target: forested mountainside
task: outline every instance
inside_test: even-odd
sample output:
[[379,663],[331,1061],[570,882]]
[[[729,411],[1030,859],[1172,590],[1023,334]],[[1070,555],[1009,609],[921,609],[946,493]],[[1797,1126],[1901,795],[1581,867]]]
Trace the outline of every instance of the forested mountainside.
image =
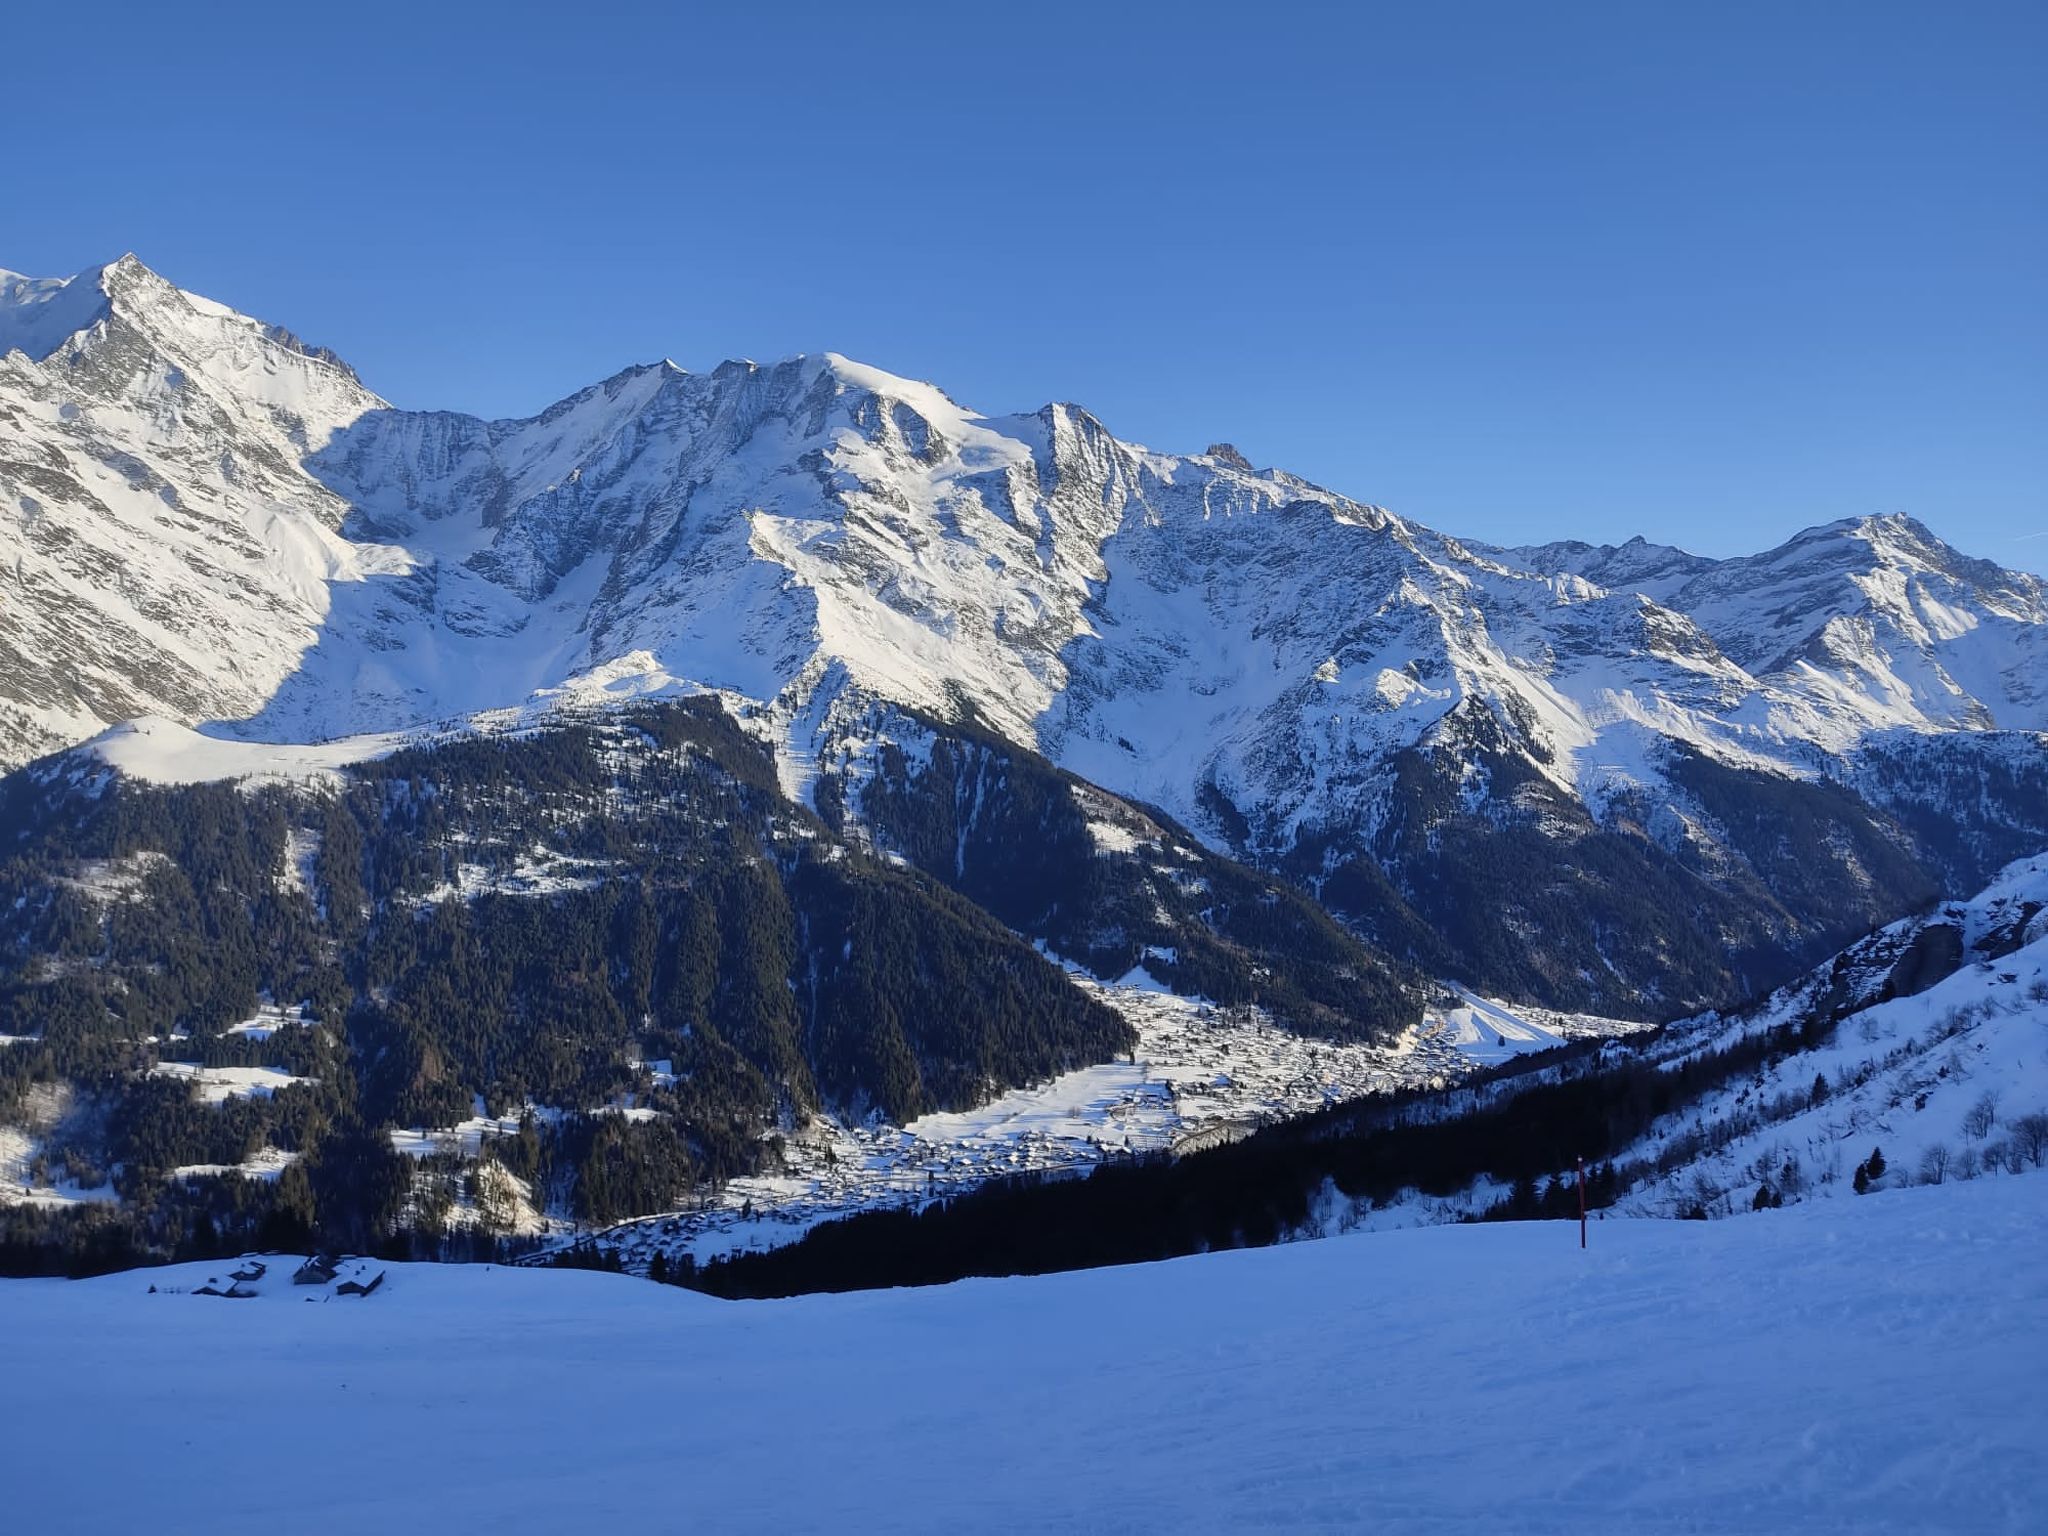
[[[459,1221],[502,1236],[550,1209],[598,1223],[659,1210],[776,1158],[776,1138],[822,1108],[901,1122],[1109,1058],[1133,1045],[1132,1029],[1018,935],[1064,945],[1111,973],[1143,963],[1170,987],[1258,1004],[1283,1025],[1332,1039],[1392,1039],[1419,1015],[1422,978],[1354,939],[1302,895],[1209,853],[1131,807],[1045,770],[1048,795],[1005,829],[979,828],[974,857],[1032,868],[1068,896],[1001,921],[937,879],[782,796],[772,754],[715,699],[659,703],[524,733],[415,746],[310,782],[154,786],[115,774],[89,752],[57,757],[0,784],[0,1116],[42,1185],[89,1197],[0,1205],[10,1257],[113,1250],[169,1255],[209,1241],[326,1239],[358,1246]],[[954,805],[931,785],[895,795],[889,825],[910,846],[955,845]],[[421,1184],[403,1133],[481,1120],[503,1131]]]

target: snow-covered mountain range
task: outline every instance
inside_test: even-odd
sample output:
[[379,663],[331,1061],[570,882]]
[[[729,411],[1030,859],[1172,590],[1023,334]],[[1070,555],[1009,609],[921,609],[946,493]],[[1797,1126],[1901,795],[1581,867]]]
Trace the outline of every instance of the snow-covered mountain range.
[[[270,1531],[284,1506],[645,1516],[644,1420],[682,1404],[698,1505],[852,1523],[1163,1524],[1197,1529],[1547,1509],[1573,1529],[2023,1526],[2040,1467],[2041,1249],[2037,1188],[2048,1130],[2048,591],[1894,514],[1824,525],[1738,560],[1647,544],[1493,547],[1458,540],[1216,447],[1182,456],[1135,446],[1073,404],[999,417],[840,356],[627,369],[524,421],[394,409],[334,356],[122,260],[66,280],[0,276],[0,1273],[80,1273],[177,1258],[148,1277],[5,1282],[0,1375],[36,1393],[25,1463],[58,1467],[90,1412],[122,1465],[152,1466],[158,1520]],[[279,1251],[512,1259],[540,1241],[735,1296],[1115,1262],[1096,1273],[725,1310],[620,1277],[354,1261],[303,1287]],[[311,1360],[346,1444],[286,1493],[164,1449],[164,1423],[305,1412]],[[366,1483],[401,1440],[446,1433],[446,1379],[485,1405],[452,1480]],[[28,1478],[29,1528],[134,1524],[126,1483]],[[823,1474],[777,1478],[791,1403],[824,1404]],[[1526,1366],[1531,1297],[1569,1324],[1577,1378]],[[1417,1223],[1443,1228],[1137,1266],[1162,1255]],[[506,1453],[563,1428],[587,1476],[533,1475]],[[1581,1157],[1604,1213],[1587,1248],[1545,1217],[1567,1214]],[[1075,1329],[1075,1318],[1141,1313],[1145,1329]],[[79,1368],[83,1338],[129,1382]]]
[[[1191,456],[1126,443],[1077,405],[986,417],[919,383],[829,354],[689,373],[667,362],[629,368],[524,421],[393,409],[328,352],[168,284],[131,257],[66,280],[0,279],[0,765],[70,746],[127,717],[151,716],[249,742],[307,743],[551,701],[587,703],[707,686],[758,700],[792,793],[814,797],[820,773],[853,782],[904,711],[983,729],[1186,823],[1213,845],[1298,878],[1369,933],[1379,932],[1382,873],[1434,923],[1451,822],[1577,847],[1586,878],[1619,902],[1673,869],[1755,909],[1700,918],[1729,950],[1846,939],[1785,894],[1730,785],[1790,784],[1838,880],[1815,904],[1856,927],[1890,916],[1885,847],[1932,813],[1920,863],[1960,890],[2048,839],[2048,593],[2040,579],[1958,554],[1912,519],[1892,514],[1810,528],[1760,556],[1717,561],[1646,543],[1495,548],[1463,542],[1217,447]],[[1696,998],[1658,992],[1653,944],[1637,955],[1603,916],[1587,932],[1514,941],[1521,990],[1568,1005],[1613,1006],[1622,990],[1671,1007]],[[1515,892],[1459,890],[1460,904],[1525,900]],[[1532,906],[1507,925],[1537,932],[1551,920]]]

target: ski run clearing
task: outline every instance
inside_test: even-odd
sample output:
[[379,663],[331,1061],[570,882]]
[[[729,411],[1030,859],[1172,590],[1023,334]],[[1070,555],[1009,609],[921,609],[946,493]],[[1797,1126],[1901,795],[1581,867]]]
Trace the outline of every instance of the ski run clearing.
[[162,1061],[151,1069],[154,1075],[181,1078],[194,1084],[200,1102],[217,1105],[233,1097],[266,1096],[288,1086],[309,1082],[313,1080],[292,1075],[281,1068],[261,1066],[241,1067],[210,1067],[191,1062]]
[[[2048,1397],[2040,1391],[2041,1341],[2048,1336],[2048,1183],[2033,1176],[1897,1191],[1708,1223],[1616,1218],[1594,1224],[1588,1252],[1569,1223],[1494,1224],[1363,1235],[1092,1272],[780,1302],[726,1303],[619,1275],[353,1263],[349,1276],[387,1279],[368,1299],[290,1284],[295,1259],[273,1258],[251,1301],[193,1296],[232,1260],[70,1281],[0,1281],[0,1373],[10,1397],[9,1462],[43,1474],[12,1479],[9,1526],[27,1532],[364,1530],[1057,1531],[1967,1532],[2038,1532],[2048,1480]],[[221,1456],[258,1426],[296,1426],[298,1449],[276,1476],[224,1476]]]

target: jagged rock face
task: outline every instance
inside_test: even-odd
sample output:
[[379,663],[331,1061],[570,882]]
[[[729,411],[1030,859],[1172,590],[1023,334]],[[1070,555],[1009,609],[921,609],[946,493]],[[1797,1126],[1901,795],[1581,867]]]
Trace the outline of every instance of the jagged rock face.
[[43,291],[30,315],[10,314],[0,281],[0,667],[0,760],[12,763],[90,735],[110,721],[150,711],[190,720],[251,714],[275,693],[321,630],[333,585],[405,563],[404,552],[342,538],[348,504],[308,475],[302,463],[339,426],[381,406],[346,370],[256,323],[174,289],[130,258]]
[[[1946,814],[1965,880],[2048,818],[2026,806],[2043,754],[2048,727],[2048,599],[2039,580],[1964,557],[1899,516],[1829,524],[1759,556],[1718,562],[1642,542],[1501,549],[1463,543],[1245,459],[1225,443],[1190,458],[1137,448],[1073,405],[985,418],[925,386],[829,355],[689,374],[667,363],[629,369],[525,421],[391,409],[328,354],[176,289],[129,259],[61,285],[0,277],[0,603],[0,762],[17,762],[137,713],[159,714],[270,742],[389,729],[552,697],[600,702],[694,682],[768,703],[793,790],[853,751],[877,700],[984,726],[1312,887],[1372,862],[1416,888],[1439,877],[1445,829],[1525,828],[1560,847],[1594,834],[1630,838],[1721,888],[1759,875],[1677,764],[1851,783],[1894,842],[1937,840]],[[1988,807],[1933,807],[1924,740],[1969,739]],[[1867,894],[1886,877],[1847,829],[1827,843],[1848,887]]]
[[[1841,746],[1863,729],[1906,723],[1935,728],[2040,729],[2048,706],[2043,584],[2036,578],[1959,554],[1909,517],[1893,514],[1806,530],[1767,553],[1714,563],[1638,541],[1614,549],[1562,544],[1517,552],[1542,569],[1569,570],[1599,584],[1642,591],[1691,616],[1729,658],[1753,676],[1773,682],[1808,712],[1806,722],[1787,717],[1781,728]],[[1837,695],[1832,716],[1819,709],[1824,686]]]
[[1911,996],[1927,990],[1960,968],[1964,955],[1963,933],[1958,925],[1932,922],[1918,933],[1894,967],[1888,979],[1891,991],[1897,996]]

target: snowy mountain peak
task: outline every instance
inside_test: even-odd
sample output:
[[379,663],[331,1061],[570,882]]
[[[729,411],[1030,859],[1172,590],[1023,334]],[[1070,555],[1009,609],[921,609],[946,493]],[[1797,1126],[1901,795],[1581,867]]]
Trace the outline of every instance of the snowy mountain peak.
[[1868,514],[1838,520],[1815,531],[1842,530],[1876,547],[1909,547],[1916,546],[1943,549],[1949,548],[1917,519],[1901,510],[1886,513]]
[[77,342],[67,360],[75,368],[92,335],[116,319],[139,332],[152,351],[175,353],[194,349],[207,354],[256,352],[264,342],[343,376],[359,396],[369,398],[349,366],[328,349],[307,345],[284,327],[266,324],[170,283],[129,252],[112,262],[62,278],[32,278],[0,271],[0,356],[17,350],[36,363],[48,363],[71,341]]
[[98,322],[108,311],[108,298],[103,279],[107,268],[94,268],[67,278],[35,278],[0,270],[0,357],[16,351],[33,361],[42,361],[61,346],[66,339]]
[[148,293],[154,290],[169,290],[175,288],[152,270],[132,250],[97,269],[97,279],[102,290],[112,296],[125,294]]

